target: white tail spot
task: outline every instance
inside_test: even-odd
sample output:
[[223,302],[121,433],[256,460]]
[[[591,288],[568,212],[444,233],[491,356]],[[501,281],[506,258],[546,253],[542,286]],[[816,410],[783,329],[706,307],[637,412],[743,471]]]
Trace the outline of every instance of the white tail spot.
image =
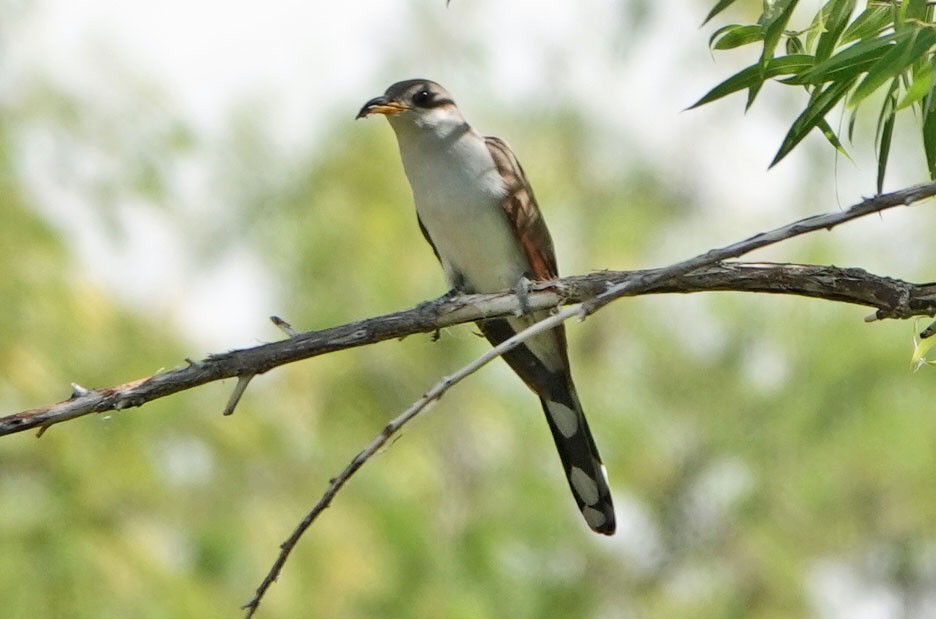
[[593,529],[597,529],[605,525],[607,521],[605,514],[591,507],[586,506],[582,510],[583,516],[589,526]]
[[562,435],[566,438],[570,438],[576,434],[578,430],[578,416],[576,412],[570,408],[560,403],[552,401],[548,401],[548,410],[553,421]]
[[578,496],[588,505],[594,505],[598,503],[599,497],[599,491],[597,483],[581,469],[573,466],[570,471],[569,478]]

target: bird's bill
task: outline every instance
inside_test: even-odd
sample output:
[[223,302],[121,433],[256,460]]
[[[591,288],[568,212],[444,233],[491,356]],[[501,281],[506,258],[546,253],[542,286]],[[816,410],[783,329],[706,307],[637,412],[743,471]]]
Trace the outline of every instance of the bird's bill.
[[386,96],[379,96],[368,101],[361,109],[355,119],[363,118],[375,113],[391,116],[410,109],[409,107],[399,102],[388,99]]

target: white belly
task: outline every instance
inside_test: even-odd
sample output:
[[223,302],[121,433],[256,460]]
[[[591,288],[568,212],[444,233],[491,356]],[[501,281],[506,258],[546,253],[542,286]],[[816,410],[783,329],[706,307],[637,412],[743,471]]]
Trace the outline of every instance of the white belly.
[[449,283],[454,286],[462,279],[466,289],[476,292],[494,292],[514,288],[528,268],[525,257],[521,252],[500,205],[489,201],[469,203],[457,203],[453,201],[445,204],[416,204],[419,216],[438,252]]
[[512,230],[501,204],[505,191],[499,174],[484,142],[478,139],[469,141],[464,148],[449,150],[435,156],[423,156],[423,151],[417,149],[417,153],[403,153],[404,165],[413,190],[418,215],[438,253],[450,285],[454,286],[463,283],[465,289],[477,292],[495,292],[513,288],[529,269],[528,261]]
[[[438,253],[449,284],[454,287],[461,285],[468,292],[495,292],[514,289],[520,280],[530,269],[529,261],[514,234],[501,203],[506,193],[503,182],[484,141],[475,133],[443,148],[437,148],[437,142],[420,140],[411,134],[400,136],[398,132],[401,153],[405,169],[413,191],[418,215]],[[564,365],[564,356],[553,333],[545,333],[528,340],[525,345],[549,368],[556,369]],[[545,316],[546,311],[507,319],[513,330],[519,331]]]
[[[476,202],[434,201],[429,204],[417,204],[418,213],[437,249],[449,283],[453,287],[461,283],[467,292],[497,292],[514,288],[529,269],[528,262],[510,228],[500,204],[488,200]],[[549,369],[561,368],[564,362],[553,334],[539,334],[525,344]],[[524,316],[508,318],[508,324],[517,332],[546,317],[549,312],[536,312]]]

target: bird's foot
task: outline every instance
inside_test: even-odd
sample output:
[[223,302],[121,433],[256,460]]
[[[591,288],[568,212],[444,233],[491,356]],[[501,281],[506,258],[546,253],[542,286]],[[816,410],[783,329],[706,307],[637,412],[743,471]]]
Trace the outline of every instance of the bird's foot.
[[418,311],[433,310],[438,306],[455,298],[463,293],[454,287],[442,295],[440,297],[419,303],[416,308]]
[[517,295],[520,307],[517,316],[523,316],[530,313],[529,298],[530,290],[531,292],[532,281],[525,276],[522,276],[514,287],[514,293]]
[[452,287],[437,300],[442,301],[448,301],[459,296],[463,294],[461,290],[455,287]]
[[[421,302],[416,306],[416,310],[421,313],[427,313],[436,316],[438,307],[464,293],[456,288],[452,288],[438,298]],[[440,337],[440,330],[435,328],[430,337],[433,342],[438,341]]]

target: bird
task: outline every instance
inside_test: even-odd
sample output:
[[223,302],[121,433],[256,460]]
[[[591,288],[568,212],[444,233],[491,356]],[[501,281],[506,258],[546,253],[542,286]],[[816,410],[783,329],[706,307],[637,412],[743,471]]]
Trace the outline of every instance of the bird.
[[[530,282],[552,280],[559,275],[552,239],[523,169],[511,149],[500,138],[483,136],[471,127],[449,93],[437,83],[426,79],[411,79],[392,84],[384,93],[365,102],[355,119],[384,114],[395,133],[404,169],[412,190],[419,227],[441,265],[451,294],[517,291],[522,300]],[[611,536],[615,529],[615,515],[606,472],[589,428],[571,374],[563,325],[533,337],[502,355],[508,364],[539,398],[576,503],[590,529]],[[480,331],[495,346],[547,315],[546,310],[477,322]]]

